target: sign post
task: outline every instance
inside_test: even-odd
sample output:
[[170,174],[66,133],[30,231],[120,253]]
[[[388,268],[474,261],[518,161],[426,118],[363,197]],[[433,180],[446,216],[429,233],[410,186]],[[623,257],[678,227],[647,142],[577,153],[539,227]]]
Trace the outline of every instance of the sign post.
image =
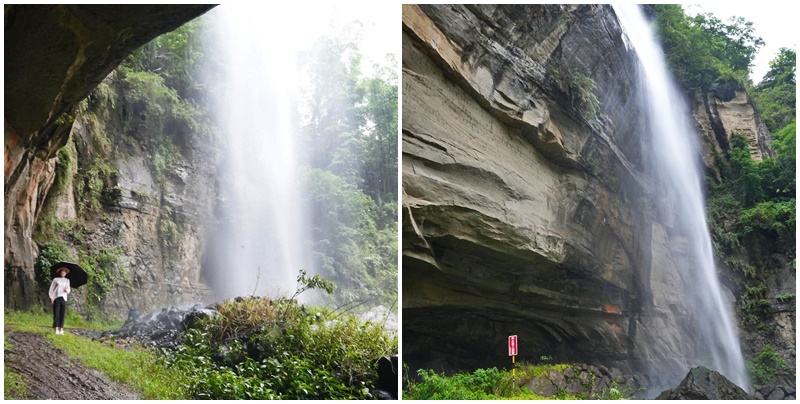
[[508,337],[508,344],[509,354],[512,358],[512,376],[515,376],[515,357],[518,353],[517,335],[513,335]]

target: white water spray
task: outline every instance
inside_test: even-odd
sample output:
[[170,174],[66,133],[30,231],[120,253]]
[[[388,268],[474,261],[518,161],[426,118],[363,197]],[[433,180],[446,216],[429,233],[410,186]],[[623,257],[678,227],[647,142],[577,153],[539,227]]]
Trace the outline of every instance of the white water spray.
[[684,270],[692,272],[688,278],[693,280],[699,293],[697,313],[705,344],[701,349],[710,354],[715,369],[743,388],[748,389],[749,384],[735,327],[723,300],[719,281],[716,275],[711,241],[707,225],[701,179],[701,170],[695,158],[697,148],[693,141],[694,130],[689,121],[689,112],[668,70],[665,57],[655,38],[654,34],[637,5],[628,4],[613,6],[631,44],[638,55],[642,66],[641,82],[648,122],[647,127],[652,138],[656,171],[659,181],[674,190],[676,214],[684,232],[689,239],[688,251],[692,265]]
[[207,247],[204,276],[217,297],[221,299],[251,294],[276,296],[294,293],[299,269],[311,270],[311,253],[306,233],[308,228],[302,201],[302,185],[299,176],[300,159],[295,145],[299,142],[296,107],[298,78],[294,42],[288,39],[292,31],[276,12],[271,16],[254,12],[248,7],[222,5],[208,14],[218,19],[216,45],[212,48],[220,65],[219,92],[216,96],[216,120],[226,146],[222,162],[220,185],[222,200],[218,214],[220,225]]

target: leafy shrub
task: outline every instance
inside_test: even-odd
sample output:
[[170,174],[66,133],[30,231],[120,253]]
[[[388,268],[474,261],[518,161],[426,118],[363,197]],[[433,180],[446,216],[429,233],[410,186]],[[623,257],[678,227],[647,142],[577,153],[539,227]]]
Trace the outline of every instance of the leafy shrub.
[[496,385],[503,379],[504,373],[495,367],[488,369],[479,369],[472,373],[458,373],[449,377],[431,370],[421,369],[416,372],[421,381],[410,383],[402,398],[407,399],[457,400],[471,400],[496,399],[494,392]]
[[99,308],[103,300],[114,287],[121,284],[127,284],[127,275],[125,268],[120,259],[123,252],[120,246],[113,248],[101,248],[99,252],[95,254],[82,250],[79,251],[79,265],[86,271],[89,276],[89,280],[86,287],[87,293],[87,304],[90,310]]
[[51,241],[41,245],[39,254],[34,265],[36,276],[36,280],[43,286],[48,286],[51,280],[50,271],[50,267],[54,264],[60,261],[70,261],[72,258],[67,246],[63,241]]
[[298,277],[298,292],[291,298],[274,299],[253,297],[239,298],[221,303],[217,308],[218,315],[201,321],[196,328],[187,331],[185,343],[174,352],[167,354],[167,364],[193,377],[186,389],[192,398],[215,399],[368,399],[377,380],[376,359],[397,352],[397,339],[388,335],[379,324],[363,323],[353,315],[319,307],[301,305],[293,298],[306,290],[320,288],[330,292],[333,284],[320,276],[308,277],[303,270]]

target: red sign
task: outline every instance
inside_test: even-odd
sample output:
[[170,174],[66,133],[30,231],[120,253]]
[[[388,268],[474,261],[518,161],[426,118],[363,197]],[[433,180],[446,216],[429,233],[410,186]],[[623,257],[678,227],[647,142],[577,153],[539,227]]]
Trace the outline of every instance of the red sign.
[[518,355],[517,335],[513,335],[508,337],[509,356],[514,356]]

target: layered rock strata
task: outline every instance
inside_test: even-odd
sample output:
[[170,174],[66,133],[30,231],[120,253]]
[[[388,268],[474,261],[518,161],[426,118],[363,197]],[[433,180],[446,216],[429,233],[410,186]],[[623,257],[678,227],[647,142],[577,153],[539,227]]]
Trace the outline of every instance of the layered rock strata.
[[[651,387],[674,385],[703,353],[696,350],[700,332],[685,295],[695,286],[682,269],[690,265],[685,253],[687,238],[677,230],[669,189],[654,181],[650,163],[653,150],[645,135],[637,88],[638,60],[627,46],[611,6],[559,5],[497,6],[407,5],[403,7],[403,107],[402,116],[403,214],[403,359],[412,366],[449,370],[508,365],[506,336],[518,334],[522,359],[534,361],[545,354],[561,361],[597,363],[643,374]],[[714,122],[729,138],[731,129],[723,117]],[[687,150],[701,160],[704,152]],[[720,148],[711,131],[710,144]],[[710,133],[698,132],[705,142]]]

